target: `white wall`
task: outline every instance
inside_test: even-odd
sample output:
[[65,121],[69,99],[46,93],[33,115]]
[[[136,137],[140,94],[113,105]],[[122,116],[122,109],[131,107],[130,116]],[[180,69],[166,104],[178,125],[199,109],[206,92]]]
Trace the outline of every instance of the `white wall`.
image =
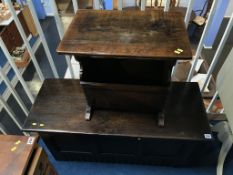
[[126,7],[131,6],[135,6],[136,2],[135,0],[123,0],[123,6]]
[[230,17],[233,12],[233,0],[230,0],[228,7],[225,14],[225,17]]
[[189,0],[181,0],[179,6],[186,7],[187,7]]
[[44,7],[46,15],[49,16],[53,16],[53,12],[51,2],[51,0],[41,0],[42,3]]

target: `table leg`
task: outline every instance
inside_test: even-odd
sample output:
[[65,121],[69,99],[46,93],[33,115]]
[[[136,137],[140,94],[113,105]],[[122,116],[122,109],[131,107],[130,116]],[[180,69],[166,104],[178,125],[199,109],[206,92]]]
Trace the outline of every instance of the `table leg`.
[[158,126],[160,127],[164,127],[165,123],[165,117],[164,112],[160,112],[158,116]]
[[86,106],[85,119],[86,120],[91,120],[91,107],[87,104]]

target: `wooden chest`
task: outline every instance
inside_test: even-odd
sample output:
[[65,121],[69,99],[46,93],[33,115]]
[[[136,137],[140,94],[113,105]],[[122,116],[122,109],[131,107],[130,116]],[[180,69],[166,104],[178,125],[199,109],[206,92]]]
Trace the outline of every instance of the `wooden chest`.
[[[113,111],[109,110],[94,110],[92,120],[87,122],[84,117],[86,102],[84,94],[78,80],[62,80],[50,79],[45,81],[39,93],[36,101],[24,126],[24,130],[30,132],[38,132],[53,155],[58,160],[80,160],[113,162],[159,164],[174,165],[194,165],[204,163],[205,157],[211,150],[213,139],[202,100],[199,88],[197,83],[172,83],[165,109],[165,126],[160,128],[157,124],[157,115],[134,112],[128,112],[117,110]],[[43,123],[43,127],[39,126]]]

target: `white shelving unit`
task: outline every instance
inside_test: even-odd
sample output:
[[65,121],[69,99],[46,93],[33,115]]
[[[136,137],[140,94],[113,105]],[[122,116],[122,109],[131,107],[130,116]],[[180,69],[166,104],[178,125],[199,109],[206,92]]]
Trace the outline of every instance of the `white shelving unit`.
[[[32,45],[33,53],[35,54],[39,47],[41,43],[41,41],[39,37],[38,37],[33,46]],[[7,101],[9,98],[11,94],[12,93],[8,90],[10,89],[6,89],[3,94],[4,95],[2,95],[5,101]],[[3,72],[4,70],[5,74],[9,74],[8,73],[11,69],[11,67],[9,63],[7,61],[6,64],[4,65]],[[19,81],[19,80],[15,74],[11,81],[12,84],[15,88],[16,86]],[[23,68],[19,69],[19,70],[22,76],[25,71],[26,71],[27,67]],[[29,42],[32,38],[31,34],[28,38],[28,40]],[[2,110],[2,106],[0,104],[0,111]],[[2,82],[1,78],[0,80],[0,84]],[[29,62],[30,64],[31,60],[31,58]]]

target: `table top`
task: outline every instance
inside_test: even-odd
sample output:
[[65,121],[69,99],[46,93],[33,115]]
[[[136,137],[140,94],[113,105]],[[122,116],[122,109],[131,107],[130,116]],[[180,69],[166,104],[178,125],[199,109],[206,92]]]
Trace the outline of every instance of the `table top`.
[[172,83],[171,91],[165,111],[165,128],[158,127],[157,122],[157,117],[149,114],[131,113],[115,111],[105,111],[97,110],[93,112],[91,121],[87,121],[84,119],[86,102],[79,80],[60,80],[50,79],[45,81],[41,89],[29,115],[24,125],[24,131],[46,132],[65,133],[90,134],[123,136],[153,138],[166,138],[197,140],[205,140],[205,136],[211,136],[211,133],[207,119],[198,84],[189,82],[185,83]]
[[[180,59],[191,59],[192,57],[191,49],[182,14],[178,12],[166,12],[153,10],[147,11],[113,11],[79,10],[73,20],[59,46],[56,52],[63,54],[70,54],[78,56],[101,56],[101,58],[108,58],[110,57],[119,58],[156,59],[171,59],[175,60]],[[174,51],[178,49],[184,50],[180,53]]]
[[9,175],[21,175],[25,174],[25,172],[31,156],[35,147],[35,145],[37,142],[37,137],[16,136],[6,135],[0,135],[0,174]]

